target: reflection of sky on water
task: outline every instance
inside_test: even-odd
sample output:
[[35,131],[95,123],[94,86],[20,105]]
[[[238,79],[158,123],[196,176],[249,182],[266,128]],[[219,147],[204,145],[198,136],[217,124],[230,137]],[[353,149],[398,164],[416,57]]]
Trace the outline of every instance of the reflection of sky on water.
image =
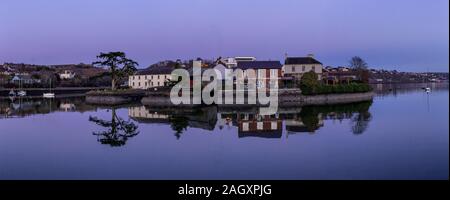
[[[322,115],[319,119],[318,128],[312,132],[297,132],[293,134],[287,134],[286,125],[289,120],[282,120],[281,137],[241,137],[245,127],[239,127],[237,119],[231,119],[229,125],[221,122],[226,116],[217,115],[216,124],[211,128],[203,119],[187,116],[186,121],[181,120],[181,126],[185,128],[177,141],[172,124],[174,120],[146,123],[131,119],[138,126],[139,134],[129,138],[124,145],[117,147],[101,144],[92,133],[109,129],[88,121],[90,116],[106,120],[111,119],[112,109],[84,108],[85,112],[64,112],[59,106],[49,114],[40,114],[28,115],[23,118],[0,118],[0,179],[87,179],[266,179],[448,179],[448,137],[449,101],[448,90],[436,90],[428,95],[420,90],[375,98],[369,110],[370,120],[362,134],[354,134],[352,127],[355,125],[354,119],[358,117],[356,112],[349,118],[335,119]],[[118,108],[116,112],[118,117],[128,121],[130,112],[128,108]],[[271,130],[273,124],[270,119],[267,127]],[[78,110],[82,104],[75,103]],[[244,121],[250,121],[243,117]]]

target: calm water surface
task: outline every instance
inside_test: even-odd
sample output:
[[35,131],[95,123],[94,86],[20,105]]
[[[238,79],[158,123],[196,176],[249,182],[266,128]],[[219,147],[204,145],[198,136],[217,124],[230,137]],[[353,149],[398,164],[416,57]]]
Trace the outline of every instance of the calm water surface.
[[449,99],[448,84],[435,86],[431,93],[427,94],[417,86],[376,86],[377,96],[373,101],[345,105],[280,109],[278,114],[270,116],[257,115],[257,109],[220,109],[213,107],[192,110],[182,109],[174,110],[133,105],[116,108],[97,107],[85,104],[82,98],[46,100],[42,99],[26,100],[0,100],[0,179],[449,179]]

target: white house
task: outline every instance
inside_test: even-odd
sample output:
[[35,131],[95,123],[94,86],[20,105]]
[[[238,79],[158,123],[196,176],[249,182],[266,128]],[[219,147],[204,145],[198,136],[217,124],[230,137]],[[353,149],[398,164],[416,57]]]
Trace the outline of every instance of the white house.
[[61,80],[62,79],[73,79],[75,77],[75,73],[69,70],[64,70],[64,72],[59,74]]
[[314,59],[313,55],[309,55],[306,57],[286,57],[284,66],[283,67],[284,76],[289,77],[293,77],[298,80],[301,79],[302,75],[307,72],[312,71],[313,71],[318,75],[318,79],[321,80],[322,78],[322,74],[323,64],[315,59]]
[[130,88],[137,89],[145,89],[166,86],[167,82],[172,79],[171,78],[171,73],[173,69],[174,68],[168,67],[151,67],[137,72],[133,75],[129,76],[128,84]]

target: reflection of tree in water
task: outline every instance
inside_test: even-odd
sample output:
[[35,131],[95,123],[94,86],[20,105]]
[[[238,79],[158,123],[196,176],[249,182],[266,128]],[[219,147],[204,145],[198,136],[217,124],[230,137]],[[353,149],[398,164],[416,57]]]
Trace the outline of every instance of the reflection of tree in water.
[[370,112],[366,111],[360,111],[356,116],[352,118],[351,122],[355,124],[352,125],[352,132],[355,134],[362,134],[368,127],[368,125],[371,119],[371,116]]
[[182,133],[187,129],[188,123],[188,118],[183,116],[173,116],[169,119],[170,121],[172,130],[176,131],[175,132],[175,135],[178,140],[180,138]]
[[313,132],[319,128],[319,113],[317,109],[314,108],[316,107],[305,107],[301,109],[300,116],[303,123],[309,132]]
[[97,140],[103,144],[108,144],[111,146],[121,146],[125,145],[128,138],[136,136],[139,132],[137,130],[139,127],[132,122],[124,120],[117,116],[116,112],[114,107],[112,110],[112,117],[110,121],[106,120],[98,119],[100,118],[90,116],[89,121],[93,122],[100,126],[105,127],[110,129],[105,131],[93,132],[93,135],[96,135],[98,139]]
[[337,105],[317,106],[309,106],[303,107],[300,113],[300,116],[304,125],[307,127],[308,131],[313,132],[319,128],[320,114],[330,119],[336,119],[340,121],[344,119],[351,119],[352,127],[352,132],[355,134],[362,134],[367,128],[371,119],[372,119],[369,109],[372,104],[372,101],[365,102],[356,103],[348,104]]

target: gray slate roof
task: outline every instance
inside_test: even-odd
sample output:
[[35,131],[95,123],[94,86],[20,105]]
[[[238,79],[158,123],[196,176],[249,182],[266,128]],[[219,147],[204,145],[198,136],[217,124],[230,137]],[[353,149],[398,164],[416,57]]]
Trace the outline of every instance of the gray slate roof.
[[171,74],[171,73],[173,70],[173,68],[169,67],[163,67],[153,66],[155,67],[151,67],[141,70],[138,71],[134,74],[137,75],[148,75],[165,74]]
[[238,64],[237,68],[244,69],[281,69],[282,67],[282,63],[281,65],[280,61],[250,61],[246,62],[238,62]]
[[287,57],[285,60],[285,64],[289,65],[298,64],[322,64],[322,63],[311,57]]

